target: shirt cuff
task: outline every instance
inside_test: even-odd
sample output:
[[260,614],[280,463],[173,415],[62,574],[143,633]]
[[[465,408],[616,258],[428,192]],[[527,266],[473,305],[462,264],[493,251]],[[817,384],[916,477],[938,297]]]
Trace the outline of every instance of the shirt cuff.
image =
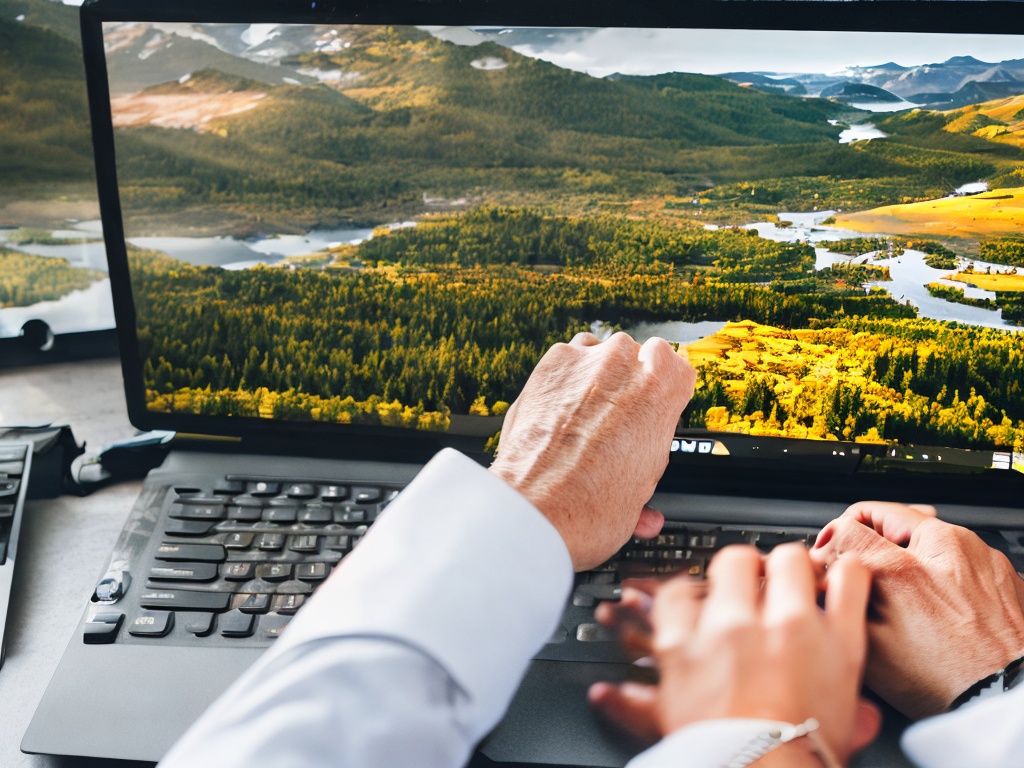
[[906,730],[901,740],[904,753],[918,765],[933,768],[962,768],[966,763],[991,768],[1019,768],[1024,747],[1024,687],[1018,686],[1014,690],[984,699],[968,707],[920,721]]
[[626,768],[663,768],[667,766],[686,766],[690,768],[720,768],[730,763],[759,736],[781,725],[790,726],[791,724],[773,720],[731,718],[700,721],[684,727],[674,732],[630,761]]
[[510,699],[530,659],[550,637],[559,622],[572,583],[573,567],[563,539],[547,519],[521,495],[489,471],[452,449],[440,452],[380,516],[353,552],[346,556],[276,643],[275,654],[304,642],[331,637],[384,636],[417,648],[434,658],[473,699]]

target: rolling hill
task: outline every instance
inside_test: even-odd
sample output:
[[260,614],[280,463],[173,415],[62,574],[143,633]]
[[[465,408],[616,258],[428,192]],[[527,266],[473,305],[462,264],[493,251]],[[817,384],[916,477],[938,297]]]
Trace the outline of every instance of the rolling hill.
[[69,25],[77,20],[77,9],[38,0],[0,0],[0,148],[0,178],[4,179],[3,197],[22,196],[37,188],[40,194],[52,194],[55,185],[88,183],[93,178],[91,149],[81,50],[76,41],[68,36]]

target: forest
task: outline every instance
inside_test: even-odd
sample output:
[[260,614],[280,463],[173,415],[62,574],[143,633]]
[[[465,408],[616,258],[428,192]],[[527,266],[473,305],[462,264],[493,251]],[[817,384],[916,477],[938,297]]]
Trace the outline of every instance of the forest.
[[[1016,334],[916,319],[914,308],[895,302],[883,289],[865,293],[858,281],[865,277],[841,268],[814,273],[811,249],[765,240],[746,230],[687,228],[616,217],[564,217],[528,209],[485,207],[466,213],[435,216],[416,227],[383,232],[361,245],[338,247],[333,265],[322,269],[260,267],[242,272],[191,266],[156,253],[133,250],[131,255],[150,408],[157,410],[322,420],[446,429],[453,414],[501,415],[515,397],[543,351],[597,321],[626,330],[638,322],[720,320],[771,328],[772,343],[729,340],[729,327],[709,339],[715,354],[690,349],[702,372],[699,390],[684,416],[685,425],[842,439],[937,441],[963,446],[1014,446],[1024,435],[1024,355]],[[971,416],[957,428],[953,417],[966,408]],[[770,264],[791,263],[788,273]]]
[[0,308],[9,307],[29,306],[38,302],[56,300],[74,291],[83,289],[106,275],[100,271],[71,267],[65,259],[27,254],[0,247]]

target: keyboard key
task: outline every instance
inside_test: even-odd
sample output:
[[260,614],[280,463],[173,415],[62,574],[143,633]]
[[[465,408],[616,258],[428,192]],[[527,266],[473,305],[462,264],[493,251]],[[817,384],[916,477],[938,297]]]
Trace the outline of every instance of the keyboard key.
[[324,501],[339,501],[348,498],[348,487],[341,485],[326,485],[321,487],[320,498]]
[[291,536],[289,544],[289,549],[294,552],[305,553],[315,553],[319,551],[319,536],[310,534]]
[[186,632],[198,636],[204,636],[209,634],[213,628],[215,614],[203,612],[180,612],[179,617],[181,622],[185,628]]
[[172,561],[223,562],[226,557],[226,552],[223,546],[219,544],[196,544],[165,542],[158,548],[155,556],[157,560]]
[[191,502],[187,504],[173,504],[169,511],[169,517],[176,518],[194,520],[221,520],[225,518],[227,513],[225,506],[221,503],[215,504],[195,504]]
[[175,581],[208,582],[217,578],[218,572],[218,566],[214,563],[182,563],[172,566],[153,566],[150,571],[149,578],[156,581]]
[[364,504],[373,503],[381,500],[383,495],[381,489],[370,487],[354,487],[352,490],[352,499],[357,503]]
[[241,550],[248,549],[252,544],[254,537],[254,533],[244,532],[232,532],[227,535],[224,542],[225,548],[229,550]]
[[262,497],[275,496],[279,494],[281,486],[279,482],[263,481],[253,481],[248,484],[247,491],[253,496]]
[[14,512],[15,507],[13,503],[11,504],[0,504],[0,519],[7,518],[13,518]]
[[268,522],[281,523],[289,524],[297,521],[297,507],[293,506],[272,506],[264,508],[263,515],[263,519]]
[[19,445],[0,445],[0,461],[10,461],[21,460],[25,458],[27,451],[26,447]]
[[83,643],[88,644],[109,644],[115,642],[117,634],[123,622],[124,613],[97,613],[84,625],[83,634]]
[[168,518],[165,523],[164,530],[164,534],[175,536],[205,536],[214,530],[214,523],[202,520],[197,520],[173,518]]
[[763,531],[758,533],[756,546],[763,551],[768,551],[781,544],[796,541],[804,543],[806,534],[781,531]]
[[753,533],[743,530],[721,530],[716,532],[717,542],[717,548],[722,548],[729,545],[738,544],[749,544],[753,539]]
[[685,533],[662,534],[653,539],[650,543],[659,547],[683,547],[687,546],[687,536]]
[[162,637],[169,633],[173,627],[173,613],[168,611],[147,611],[139,614],[131,623],[128,630],[130,635],[138,637]]
[[255,563],[249,562],[236,562],[225,564],[222,568],[222,574],[224,579],[228,581],[245,581],[253,578],[255,567]]
[[585,623],[578,626],[576,632],[576,637],[578,641],[585,642],[614,642],[618,640],[617,633],[613,630],[596,623]]
[[286,595],[278,595],[273,598],[272,608],[273,612],[280,614],[289,615],[295,614],[305,601],[306,596],[298,594],[288,594]]
[[298,522],[303,523],[328,523],[332,521],[333,517],[333,512],[331,508],[308,505],[298,514]]
[[248,637],[253,634],[253,628],[256,617],[250,614],[246,614],[236,610],[224,614],[220,617],[219,622],[220,634],[225,637],[234,637],[239,638]]
[[329,536],[325,537],[324,546],[326,549],[339,552],[348,552],[352,547],[351,537],[347,535],[339,535],[335,536]]
[[306,595],[311,594],[314,588],[312,584],[296,580],[291,580],[277,584],[274,591],[278,594],[282,595],[291,594],[301,594]]
[[230,593],[188,591],[184,590],[154,590],[145,592],[140,597],[140,605],[144,608],[163,610],[212,611],[225,611],[230,603]]
[[366,522],[366,510],[360,510],[348,509],[335,512],[334,519],[335,523],[359,523]]
[[260,550],[269,551],[274,551],[282,549],[285,541],[285,534],[277,533],[263,533],[257,541],[257,546]]
[[586,596],[596,600],[611,601],[617,601],[621,599],[622,586],[619,584],[582,584],[576,587],[574,595]]
[[301,499],[313,498],[317,492],[316,486],[308,483],[295,483],[285,487],[284,494],[290,498]]
[[238,610],[244,613],[266,613],[270,604],[270,595],[266,594],[250,594],[245,597],[243,602],[238,606]]
[[317,581],[322,580],[327,577],[328,567],[324,562],[318,562],[316,563],[308,563],[298,564],[295,569],[295,575],[297,579],[304,581]]
[[715,533],[710,532],[706,533],[689,535],[688,539],[688,547],[696,549],[712,549],[716,547],[717,543],[717,537]]
[[292,574],[292,565],[285,563],[262,563],[256,566],[256,577],[272,582],[285,581],[291,578]]
[[237,495],[245,492],[245,483],[239,480],[226,479],[218,481],[214,486],[213,491],[214,495]]
[[261,618],[259,623],[261,635],[267,639],[275,639],[280,635],[291,620],[290,615],[278,614],[269,614]]
[[109,603],[116,602],[125,594],[131,583],[131,577],[129,573],[125,571],[110,573],[98,583],[94,591],[93,596],[94,600],[101,603]]
[[227,508],[227,519],[240,522],[255,522],[262,519],[262,505],[255,506],[249,505],[231,506]]

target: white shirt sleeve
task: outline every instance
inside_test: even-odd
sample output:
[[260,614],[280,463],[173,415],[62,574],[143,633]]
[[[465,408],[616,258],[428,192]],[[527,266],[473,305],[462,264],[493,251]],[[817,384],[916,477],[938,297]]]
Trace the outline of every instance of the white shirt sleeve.
[[910,759],[923,768],[962,768],[967,765],[989,768],[1020,768],[1024,763],[1024,686],[1019,685],[1011,691],[994,696],[954,711],[918,722],[907,729],[902,738],[903,749]]
[[316,766],[432,768],[462,765],[475,743],[500,720],[531,659],[556,628],[572,583],[572,564],[561,536],[537,510],[501,480],[462,455],[450,450],[440,452],[378,519],[356,549],[346,557],[260,661],[245,673],[190,729],[161,762],[162,768],[194,768],[198,766]]

